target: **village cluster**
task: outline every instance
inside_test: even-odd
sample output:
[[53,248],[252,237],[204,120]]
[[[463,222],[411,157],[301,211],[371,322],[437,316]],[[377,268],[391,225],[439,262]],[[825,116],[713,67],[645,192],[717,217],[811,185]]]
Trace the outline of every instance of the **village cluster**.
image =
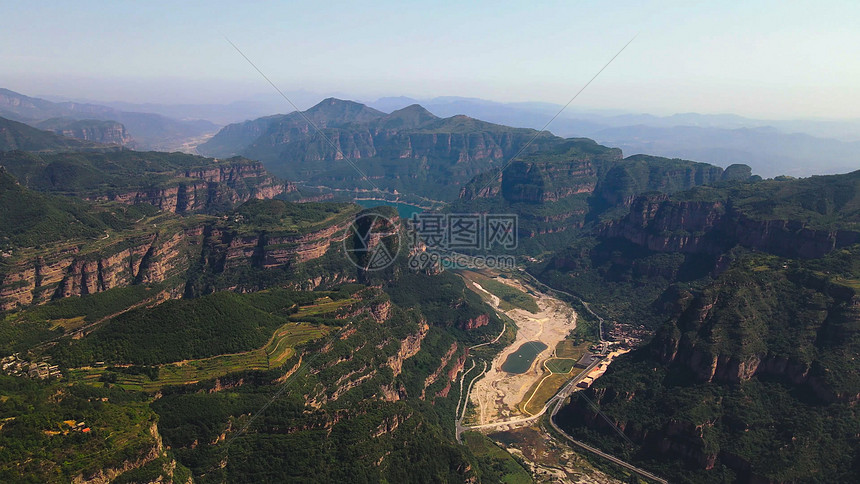
[[20,376],[38,379],[61,378],[62,374],[58,366],[52,365],[45,361],[33,362],[27,360],[21,357],[19,353],[0,358],[0,368],[5,375],[14,376]]

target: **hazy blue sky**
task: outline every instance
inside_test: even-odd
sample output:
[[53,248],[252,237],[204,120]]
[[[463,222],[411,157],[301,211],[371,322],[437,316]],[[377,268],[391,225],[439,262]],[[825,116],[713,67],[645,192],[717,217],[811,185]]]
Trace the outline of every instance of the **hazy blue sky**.
[[400,95],[423,98],[445,95],[469,96],[502,101],[543,101],[563,104],[637,32],[639,36],[572,106],[667,114],[677,112],[729,112],[760,117],[860,117],[860,1],[588,2],[375,2],[364,4],[329,1],[305,2],[100,2],[81,0],[70,2],[19,2],[6,0],[0,6],[0,86],[32,95],[51,94],[80,98],[142,102],[229,102],[272,90],[223,39],[226,34],[283,90],[342,94],[364,100]]

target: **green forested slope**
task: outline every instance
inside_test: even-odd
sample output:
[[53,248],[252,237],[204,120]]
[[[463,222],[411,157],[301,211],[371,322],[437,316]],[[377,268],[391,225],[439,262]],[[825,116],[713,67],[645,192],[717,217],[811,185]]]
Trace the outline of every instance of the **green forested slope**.
[[860,262],[860,246],[856,242],[858,172],[843,175],[721,184],[660,197],[648,195],[622,221],[612,221],[543,265],[541,280],[584,297],[603,315],[625,324],[649,324],[657,330],[653,339],[642,348],[617,359],[586,394],[635,443],[632,447],[620,440],[584,399],[575,399],[558,417],[568,431],[655,471],[674,482],[851,482],[858,472],[860,416],[855,408],[860,392],[856,355],[860,354]]
[[44,131],[16,121],[0,117],[0,152],[17,150],[42,152],[51,152],[71,150],[83,150],[106,149],[106,147],[97,143],[64,137],[48,131]]

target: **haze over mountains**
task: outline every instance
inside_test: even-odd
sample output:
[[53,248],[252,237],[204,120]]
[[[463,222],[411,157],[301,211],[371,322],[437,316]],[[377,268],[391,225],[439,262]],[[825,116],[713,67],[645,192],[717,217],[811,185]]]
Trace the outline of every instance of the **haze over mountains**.
[[[646,154],[689,159],[725,166],[735,163],[749,164],[757,174],[766,177],[782,175],[801,176],[846,172],[860,167],[860,120],[833,121],[801,120],[793,121],[759,120],[733,115],[707,115],[692,113],[662,116],[577,110],[571,107],[553,121],[547,129],[562,137],[587,137],[609,146],[622,148],[627,155]],[[420,102],[424,107],[439,116],[462,114],[505,125],[541,129],[562,107],[545,103],[501,103],[471,98],[441,97]],[[396,97],[380,99],[368,105],[384,111],[419,102],[412,98]]]
[[[0,89],[0,117],[6,118],[78,137],[91,137],[93,141],[135,146],[144,149],[174,150],[189,140],[217,131],[217,125],[204,120],[182,121],[151,113],[127,112],[96,104],[65,102],[56,103],[42,99],[31,97],[5,89]],[[104,125],[108,120],[122,125]]]
[[[688,159],[725,166],[736,163],[749,164],[757,174],[766,177],[787,175],[800,177],[849,171],[860,166],[860,120],[771,120],[753,119],[730,114],[704,114],[688,113],[665,116],[570,108],[560,114],[546,129],[561,137],[587,137],[609,146],[622,148],[627,155],[647,154]],[[33,123],[45,129],[71,134],[98,142],[151,149],[193,149],[193,145],[206,139],[200,136],[217,132],[217,126],[207,122],[178,120],[206,120],[222,125],[253,119],[267,118],[290,105],[280,96],[261,96],[224,104],[173,105],[115,102],[51,102],[6,91],[0,94],[0,115],[14,120]],[[434,115],[445,118],[461,114],[506,126],[539,129],[558,113],[562,106],[549,103],[502,103],[480,99],[450,96],[420,100],[403,96],[381,98],[365,104],[386,114],[417,103]],[[316,105],[321,95],[305,91],[287,93],[302,108]],[[123,123],[124,128],[93,123],[82,125],[80,120],[85,118]]]
[[[19,389],[21,375],[0,376],[0,388],[11,397],[1,404],[0,447],[20,450],[0,453],[0,480],[24,471],[45,481],[100,479],[100,475],[157,476],[162,482],[264,480],[347,480],[354,475],[404,482],[429,473],[444,481],[499,481],[532,475],[489,437],[467,432],[467,445],[460,445],[462,408],[480,411],[469,396],[472,367],[487,366],[516,340],[502,313],[451,271],[410,268],[405,224],[391,207],[361,208],[351,198],[380,198],[431,205],[449,213],[517,215],[517,248],[488,253],[515,257],[523,270],[503,274],[562,290],[578,313],[576,329],[564,343],[632,349],[582,392],[600,405],[604,416],[626,436],[624,441],[576,395],[561,400],[554,422],[575,437],[676,482],[787,482],[808,481],[849,482],[857,464],[857,377],[860,220],[860,170],[838,175],[761,180],[759,172],[783,173],[803,161],[811,171],[837,158],[851,168],[853,142],[783,132],[732,116],[683,115],[668,118],[577,113],[552,126],[614,138],[623,149],[582,137],[565,138],[519,125],[544,124],[556,106],[538,103],[509,105],[459,98],[431,99],[429,108],[400,97],[368,105],[329,97],[300,113],[268,115],[227,125],[203,142],[196,122],[90,104],[55,103],[6,92],[2,112],[32,125],[0,117],[0,351],[7,365],[34,365],[31,390]],[[380,271],[367,271],[348,254],[363,253],[349,229],[367,218],[394,262]],[[253,427],[242,424],[285,380],[294,384]],[[209,156],[138,150],[161,132],[167,145],[192,147]],[[97,430],[86,439],[63,438],[71,416]],[[692,160],[635,153],[639,146],[652,153],[686,151]],[[535,423],[528,445],[554,439]],[[614,336],[631,328],[644,338],[635,344]],[[694,161],[714,154],[710,142],[730,164]],[[581,462],[565,468],[574,473],[598,471]],[[95,453],[100,457],[68,463],[65,456]],[[491,458],[469,439],[497,449]],[[532,303],[537,291],[516,296]],[[225,458],[228,437],[238,441]]]
[[[239,153],[264,162],[275,174],[313,186],[319,185],[348,190],[375,190],[379,188],[392,193],[396,191],[437,200],[453,199],[457,196],[459,186],[475,176],[501,163],[523,149],[528,153],[562,140],[548,133],[538,133],[533,130],[497,125],[461,115],[448,118],[438,118],[417,104],[387,114],[355,102],[329,98],[302,113],[268,117],[227,126],[210,140],[198,147],[200,152],[213,156],[226,156]],[[323,131],[321,135],[307,121]]]
[[701,2],[667,0],[607,2],[183,2],[157,0],[145,2],[0,2],[0,484],[230,484],[235,483],[356,484],[860,484],[860,88],[860,0]]
[[[554,302],[577,308],[576,328],[564,343],[583,347],[629,344],[607,333],[633,327],[644,337],[586,392],[627,438],[622,442],[576,396],[561,401],[557,422],[568,433],[674,481],[813,482],[824,472],[829,482],[849,482],[857,462],[857,365],[860,222],[860,173],[762,180],[748,164],[720,165],[625,152],[586,138],[569,138],[456,114],[445,118],[415,103],[391,111],[331,97],[300,113],[272,115],[227,125],[197,149],[214,157],[128,149],[122,122],[91,120],[91,113],[121,113],[14,96],[6,112],[52,116],[34,124],[72,137],[0,117],[0,350],[11,373],[0,377],[5,399],[0,404],[0,481],[25,473],[43,481],[97,480],[108,474],[129,481],[317,481],[380,480],[409,482],[427,474],[447,482],[529,480],[533,475],[487,436],[469,432],[461,446],[461,407],[478,414],[468,389],[503,349],[514,346],[516,327],[451,270],[410,268],[405,224],[392,207],[362,208],[348,200],[357,196],[441,203],[449,213],[517,215],[517,248],[492,252],[515,257],[523,270],[506,272],[504,278],[529,278],[536,289],[514,294],[531,303],[545,283],[574,296]],[[374,272],[360,265],[367,247],[381,247],[395,256],[391,265]],[[292,201],[313,188],[347,203]],[[568,476],[605,472],[579,460],[564,465]],[[554,441],[536,422],[527,446]],[[366,241],[348,230],[366,219],[375,236]],[[165,131],[182,122],[147,113]],[[551,105],[517,106],[544,115]],[[247,417],[270,403],[272,407],[253,423]],[[86,119],[56,118],[83,109]],[[460,100],[447,100],[451,112],[463,108]],[[625,478],[609,468],[606,480]]]

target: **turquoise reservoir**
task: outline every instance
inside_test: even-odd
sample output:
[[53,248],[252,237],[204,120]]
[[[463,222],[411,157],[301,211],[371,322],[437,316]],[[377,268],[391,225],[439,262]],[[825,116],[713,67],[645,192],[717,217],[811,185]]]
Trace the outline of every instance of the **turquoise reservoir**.
[[548,347],[540,341],[530,341],[522,344],[515,352],[508,356],[501,368],[505,372],[517,374],[525,373],[527,371],[538,354]]

